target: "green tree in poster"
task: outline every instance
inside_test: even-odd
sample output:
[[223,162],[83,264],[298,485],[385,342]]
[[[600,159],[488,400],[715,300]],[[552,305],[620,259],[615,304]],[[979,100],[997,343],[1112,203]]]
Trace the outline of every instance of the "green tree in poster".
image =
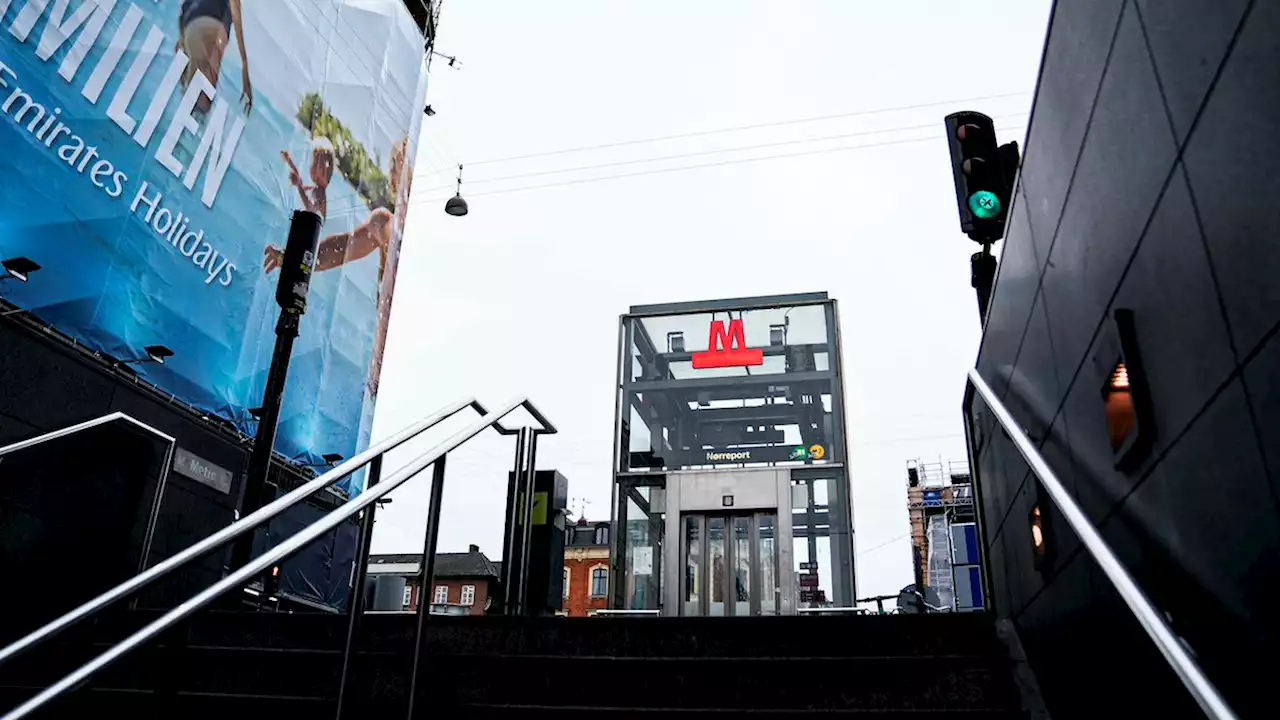
[[353,186],[370,209],[385,207],[394,212],[394,199],[391,195],[389,180],[379,166],[378,158],[370,156],[363,144],[356,140],[344,125],[328,111],[318,93],[310,93],[305,95],[298,109],[297,120],[315,136],[323,136],[333,144],[337,168],[341,175]]

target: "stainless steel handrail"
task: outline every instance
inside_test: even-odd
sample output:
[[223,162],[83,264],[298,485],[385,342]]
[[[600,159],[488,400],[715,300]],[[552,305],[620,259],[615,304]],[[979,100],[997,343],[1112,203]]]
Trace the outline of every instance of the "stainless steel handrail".
[[1118,592],[1157,647],[1207,716],[1220,720],[1235,720],[1237,716],[1184,646],[1165,619],[1077,504],[1018,423],[975,368],[969,370],[968,379],[1008,434],[1028,465],[1049,493],[1058,509]]
[[152,427],[120,411],[116,411],[106,415],[40,435],[30,439],[13,443],[0,448],[0,457],[5,455],[98,426],[107,424],[117,420],[122,420],[138,427],[170,443],[176,442],[175,438]]
[[[372,446],[334,468],[171,557],[141,572],[127,581],[80,605],[0,650],[0,664],[91,615],[106,606],[135,592],[193,559],[206,553],[265,522],[297,502],[367,465],[375,458],[399,446],[467,407],[473,407],[483,413],[483,408],[473,397],[456,402]],[[100,421],[90,421],[43,437],[62,436]],[[39,441],[40,437],[10,446],[20,449]]]
[[[499,421],[517,408],[524,406],[535,418],[541,416],[526,398],[509,402],[456,433],[429,451],[411,461],[381,482],[255,558],[248,563],[121,641],[6,714],[0,720],[20,720],[59,696],[87,680],[100,670],[208,604],[221,595],[244,584],[260,574],[270,566],[298,551],[401,485],[460,445]],[[229,540],[232,535],[226,535],[222,540]],[[431,512],[440,511],[436,506]]]
[[[150,554],[161,503],[167,484],[169,472],[178,443],[174,437],[136,419],[119,410],[106,415],[59,429],[22,441],[0,447],[0,457],[58,439],[72,435],[82,431],[119,421],[127,423],[165,442],[165,452],[157,479],[156,488],[149,511],[140,550],[138,568],[139,572],[144,570]],[[0,664],[4,661],[5,655],[0,650]]]

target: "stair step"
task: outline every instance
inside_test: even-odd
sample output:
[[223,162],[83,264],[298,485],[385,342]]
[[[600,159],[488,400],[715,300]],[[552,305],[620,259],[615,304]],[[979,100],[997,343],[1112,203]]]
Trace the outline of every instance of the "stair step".
[[997,708],[979,708],[938,711],[934,710],[905,710],[893,711],[852,709],[844,710],[813,710],[671,708],[652,708],[518,705],[502,705],[487,703],[458,704],[450,709],[466,717],[480,717],[497,720],[513,719],[518,720],[557,720],[607,717],[611,720],[652,720],[656,718],[716,715],[736,716],[744,714],[769,720],[810,720],[833,717],[862,718],[878,720],[932,720],[989,718],[993,720],[1024,720],[1022,712]]

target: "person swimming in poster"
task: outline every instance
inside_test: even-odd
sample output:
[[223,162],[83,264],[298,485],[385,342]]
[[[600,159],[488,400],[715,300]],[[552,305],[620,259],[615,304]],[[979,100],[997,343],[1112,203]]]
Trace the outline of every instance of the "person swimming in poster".
[[[216,87],[219,81],[223,55],[233,29],[241,61],[241,97],[246,113],[252,110],[253,94],[246,48],[244,41],[241,0],[182,0],[179,13],[179,33],[175,47],[188,55],[189,62],[181,78],[181,87],[187,87],[196,72],[200,72]],[[202,93],[197,100],[197,109],[202,112],[208,112],[211,100]]]
[[[386,207],[374,207],[366,219],[350,231],[331,234],[321,238],[318,247],[314,272],[323,272],[367,257],[375,251],[379,251],[378,289],[376,297],[376,324],[367,383],[370,396],[376,396],[385,345],[399,253],[407,214],[412,180],[412,168],[407,165],[407,137],[393,148],[388,180],[393,200],[394,212]],[[304,208],[325,216],[326,199],[325,192],[333,173],[332,145],[322,137],[313,142],[312,159],[309,174],[314,186],[308,187],[301,184],[301,175],[287,152],[280,153],[290,170],[290,181],[298,191]],[[279,268],[283,259],[283,249],[269,243],[264,249],[263,271],[269,273]]]

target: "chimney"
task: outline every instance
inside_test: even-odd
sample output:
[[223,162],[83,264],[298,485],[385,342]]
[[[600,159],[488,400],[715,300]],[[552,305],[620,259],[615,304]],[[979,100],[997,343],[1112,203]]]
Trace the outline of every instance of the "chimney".
[[480,552],[479,546],[475,544],[469,544],[469,552],[474,554]]

